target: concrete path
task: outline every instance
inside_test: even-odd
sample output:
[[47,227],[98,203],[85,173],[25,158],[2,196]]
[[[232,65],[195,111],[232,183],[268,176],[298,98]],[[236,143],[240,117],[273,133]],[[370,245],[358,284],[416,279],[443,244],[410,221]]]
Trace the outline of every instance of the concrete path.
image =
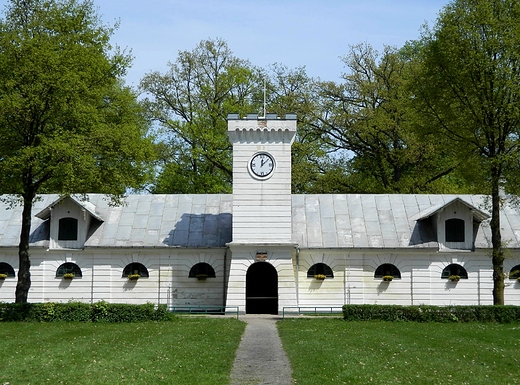
[[245,331],[238,349],[231,374],[231,385],[290,385],[294,383],[292,377],[292,371],[287,357],[282,347],[276,326],[276,321],[280,319],[277,315],[246,315],[239,318],[247,323]]

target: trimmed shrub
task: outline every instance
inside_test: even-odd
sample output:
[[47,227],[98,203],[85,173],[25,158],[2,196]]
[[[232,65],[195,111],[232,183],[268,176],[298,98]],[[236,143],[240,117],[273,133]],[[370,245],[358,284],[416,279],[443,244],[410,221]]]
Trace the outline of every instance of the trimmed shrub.
[[34,305],[30,303],[0,303],[0,321],[6,321],[10,322],[15,321],[23,321],[31,318],[31,311]]
[[102,301],[92,304],[78,302],[62,303],[49,302],[45,303],[26,303],[22,304],[10,303],[0,303],[0,322],[26,321],[31,322],[75,321],[80,322],[126,322],[149,321],[165,321],[171,319],[172,314],[167,311],[166,305],[155,306],[154,304],[150,303],[140,305],[118,304],[110,304],[104,301]]
[[367,321],[371,320],[390,321],[438,322],[485,322],[508,323],[520,321],[520,307],[516,306],[429,306],[425,305],[415,306],[383,305],[343,305],[343,316],[346,321]]
[[56,311],[56,318],[62,321],[67,321],[86,322],[91,321],[92,305],[86,303],[76,302],[72,302],[68,303],[61,303],[57,304]]

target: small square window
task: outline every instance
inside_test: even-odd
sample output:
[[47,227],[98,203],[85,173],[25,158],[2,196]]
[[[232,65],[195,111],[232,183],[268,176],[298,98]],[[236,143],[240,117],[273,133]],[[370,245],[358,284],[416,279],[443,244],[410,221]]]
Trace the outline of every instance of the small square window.
[[78,238],[78,220],[75,218],[66,217],[68,218],[61,218],[59,221],[58,240],[69,241],[76,241]]
[[465,242],[465,224],[464,220],[455,218],[446,220],[445,225],[445,242]]

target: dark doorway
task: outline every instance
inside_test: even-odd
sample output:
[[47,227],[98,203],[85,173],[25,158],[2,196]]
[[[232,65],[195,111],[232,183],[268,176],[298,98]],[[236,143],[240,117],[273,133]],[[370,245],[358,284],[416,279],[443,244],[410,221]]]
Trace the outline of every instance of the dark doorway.
[[246,276],[246,314],[278,314],[278,277],[276,269],[269,263],[265,262],[256,262],[249,267]]

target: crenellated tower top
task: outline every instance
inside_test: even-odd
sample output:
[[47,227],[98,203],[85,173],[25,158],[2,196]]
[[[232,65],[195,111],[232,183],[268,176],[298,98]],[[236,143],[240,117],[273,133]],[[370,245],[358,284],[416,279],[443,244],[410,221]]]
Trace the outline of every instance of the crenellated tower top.
[[292,144],[294,140],[296,132],[296,114],[286,114],[285,119],[281,119],[275,114],[268,114],[264,117],[259,117],[258,114],[248,114],[245,118],[240,119],[239,114],[228,114],[228,135],[232,143],[279,143]]

